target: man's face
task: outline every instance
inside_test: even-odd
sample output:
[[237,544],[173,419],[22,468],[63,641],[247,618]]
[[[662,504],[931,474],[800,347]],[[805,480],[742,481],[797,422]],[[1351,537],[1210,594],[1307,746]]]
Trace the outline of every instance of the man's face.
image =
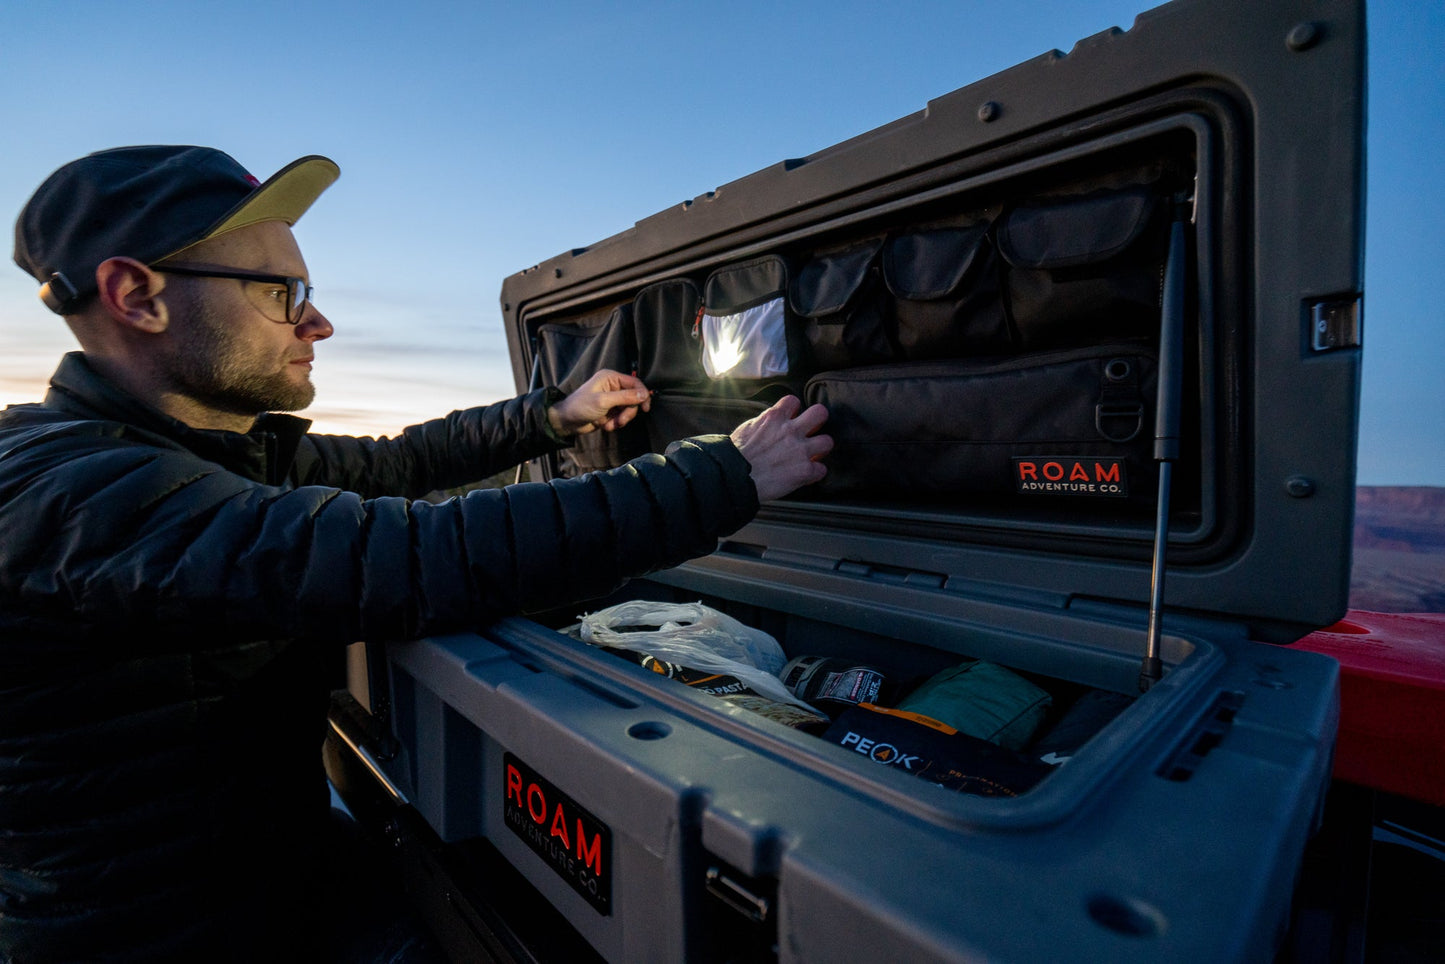
[[[316,393],[310,377],[315,343],[332,335],[333,327],[310,303],[296,326],[284,322],[284,298],[273,283],[245,280],[167,275],[165,295],[172,315],[166,369],[170,389],[210,409],[234,416],[253,416],[264,411],[295,411],[307,408]],[[310,278],[290,228],[282,222],[265,222],[242,228],[189,249],[169,261],[194,268],[249,271]]]

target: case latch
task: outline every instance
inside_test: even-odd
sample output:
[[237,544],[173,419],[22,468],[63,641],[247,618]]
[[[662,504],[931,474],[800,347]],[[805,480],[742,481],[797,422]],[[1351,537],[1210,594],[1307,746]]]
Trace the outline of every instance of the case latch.
[[709,866],[706,872],[705,884],[707,891],[732,909],[755,923],[764,923],[768,921],[771,910],[771,902],[768,897],[754,892],[716,866]]
[[1349,300],[1327,300],[1314,303],[1311,308],[1311,346],[1314,351],[1319,352],[1345,348],[1357,348],[1361,346],[1361,300],[1357,297]]
[[727,947],[729,961],[765,962],[778,960],[776,898],[777,886],[775,879],[750,877],[725,864],[710,863],[706,871],[704,890],[708,896],[702,906],[702,926],[696,946],[712,951],[717,948]]

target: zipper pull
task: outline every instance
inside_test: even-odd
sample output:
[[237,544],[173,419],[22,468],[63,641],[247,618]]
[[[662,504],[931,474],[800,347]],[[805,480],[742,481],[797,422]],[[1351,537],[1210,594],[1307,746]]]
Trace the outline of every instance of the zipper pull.
[[700,323],[705,312],[705,306],[700,306],[695,316],[691,334],[695,340],[700,338]]

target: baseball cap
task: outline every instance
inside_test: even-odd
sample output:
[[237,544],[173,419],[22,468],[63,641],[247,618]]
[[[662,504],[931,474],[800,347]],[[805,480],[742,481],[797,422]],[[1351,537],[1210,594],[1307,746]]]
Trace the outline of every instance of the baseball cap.
[[158,145],[115,148],[94,153],[60,167],[41,184],[21,211],[16,223],[14,262],[41,282],[40,298],[56,314],[69,314],[96,291],[95,268],[109,257],[126,256],[149,265],[209,238],[258,222],[276,219],[293,225],[339,174],[339,167],[330,159],[313,154],[291,162],[262,184],[226,153],[207,147]]

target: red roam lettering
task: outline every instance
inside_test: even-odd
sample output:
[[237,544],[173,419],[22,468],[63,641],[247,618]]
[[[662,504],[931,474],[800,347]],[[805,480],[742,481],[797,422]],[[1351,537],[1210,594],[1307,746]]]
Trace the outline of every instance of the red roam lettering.
[[579,819],[577,826],[577,856],[592,873],[600,876],[602,872],[601,843],[602,839],[600,835],[594,835],[589,843],[585,841],[582,823]]
[[[559,838],[564,848],[569,846],[566,826],[565,813],[562,806],[558,804],[555,813],[550,832],[550,836]],[[582,829],[579,825],[578,832],[580,837]]]
[[[506,793],[510,802],[520,809],[524,809],[531,822],[540,827],[547,824],[548,799],[540,783],[524,781],[522,774],[515,765],[509,764],[506,768]],[[601,837],[597,834],[589,835],[581,817],[575,819],[576,848],[572,855],[594,874],[602,874]],[[549,837],[559,839],[563,848],[571,848],[568,832],[568,813],[563,800],[557,800],[548,832]]]
[[1034,494],[1079,495],[1097,497],[1125,497],[1128,493],[1123,460],[1111,458],[1039,457],[1014,458],[1015,483],[1018,492]]
[[504,794],[503,817],[507,826],[602,914],[610,914],[610,869],[607,865],[610,851],[610,830],[573,800],[508,753],[504,761]]

